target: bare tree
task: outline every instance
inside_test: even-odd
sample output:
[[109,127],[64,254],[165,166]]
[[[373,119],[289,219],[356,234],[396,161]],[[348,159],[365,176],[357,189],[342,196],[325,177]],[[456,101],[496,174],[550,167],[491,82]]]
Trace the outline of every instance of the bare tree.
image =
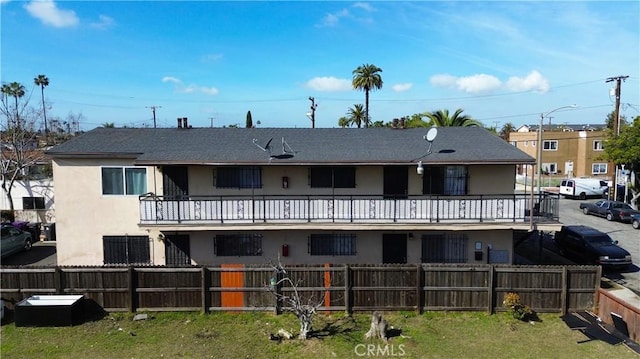
[[24,111],[19,122],[15,119],[11,118],[13,116],[13,111],[7,111],[6,107],[2,106],[1,112],[8,118],[6,125],[3,124],[0,134],[0,185],[9,203],[10,210],[14,211],[14,204],[11,194],[15,181],[23,179],[28,179],[30,168],[44,163],[45,159],[42,150],[38,148],[38,134],[35,130],[35,124],[36,112],[31,109]]
[[[325,291],[320,299],[314,300],[314,296],[309,297],[307,301],[304,301],[298,289],[300,282],[294,282],[278,257],[278,263],[272,264],[274,275],[268,288],[271,293],[276,297],[277,301],[282,303],[283,310],[293,313],[297,318],[300,324],[299,339],[307,339],[312,329],[312,321],[318,309],[324,302]],[[285,294],[282,290],[283,285],[291,289]]]

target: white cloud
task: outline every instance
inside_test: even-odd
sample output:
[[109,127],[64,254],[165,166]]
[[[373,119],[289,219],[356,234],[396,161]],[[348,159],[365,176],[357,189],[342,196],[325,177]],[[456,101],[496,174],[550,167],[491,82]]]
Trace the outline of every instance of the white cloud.
[[372,12],[376,10],[368,3],[364,2],[356,2],[356,3],[352,5],[352,7],[357,8],[359,8],[369,12]]
[[431,85],[437,87],[454,87],[457,78],[454,76],[447,74],[438,74],[431,77],[430,80]]
[[352,89],[352,84],[351,80],[335,78],[336,77],[316,77],[306,82],[305,86],[311,89],[318,91],[323,91],[327,92],[336,91],[346,91]]
[[392,86],[392,90],[396,92],[403,92],[408,90],[412,88],[413,84],[411,83],[406,83],[402,84],[396,84]]
[[185,86],[182,81],[178,78],[170,76],[166,76],[162,78],[162,82],[166,83],[170,83],[174,84],[174,91],[177,93],[185,93],[189,94],[196,93],[200,93],[213,96],[218,94],[219,90],[214,87],[208,87],[192,84],[187,85]]
[[41,0],[37,1],[32,1],[24,5],[24,8],[28,11],[30,15],[42,21],[44,24],[56,27],[68,27],[77,25],[79,23],[79,19],[74,11],[70,10],[65,10],[59,9],[53,0]]
[[337,12],[333,13],[326,14],[321,21],[319,25],[316,26],[320,27],[331,27],[337,25],[340,19],[349,15],[349,13],[347,9],[342,9]]
[[468,93],[485,93],[497,90],[502,89],[512,92],[535,91],[543,93],[547,92],[550,87],[548,80],[543,77],[540,73],[534,70],[524,78],[513,76],[508,79],[505,84],[496,76],[485,74],[479,74],[463,77],[458,77],[447,74],[440,74],[434,75],[429,79],[432,86],[436,87],[453,88]]
[[169,82],[178,84],[182,81],[177,78],[169,76],[166,76],[162,78],[162,82]]
[[476,93],[487,92],[501,88],[502,83],[497,77],[490,75],[480,74],[470,76],[458,78],[456,81],[457,88],[462,91],[469,93]]
[[99,20],[90,24],[90,26],[94,28],[103,30],[108,28],[114,25],[115,22],[114,19],[108,16],[104,15],[99,15]]
[[510,90],[516,92],[530,91],[533,90],[538,92],[545,93],[549,90],[550,86],[548,80],[543,77],[539,72],[534,70],[524,78],[515,77],[510,77],[506,83],[506,87]]

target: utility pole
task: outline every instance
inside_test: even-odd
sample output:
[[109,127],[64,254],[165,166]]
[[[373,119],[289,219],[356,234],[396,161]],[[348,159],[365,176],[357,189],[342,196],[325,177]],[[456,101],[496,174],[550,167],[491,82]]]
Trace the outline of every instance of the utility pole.
[[315,128],[315,111],[317,107],[317,104],[315,104],[315,100],[314,97],[309,97],[310,102],[311,100],[311,104],[310,109],[311,107],[310,117],[312,124],[312,128]]
[[[606,83],[616,81],[615,100],[614,118],[613,131],[615,137],[619,136],[620,128],[620,121],[619,110],[620,104],[621,82],[630,76],[618,76],[616,77],[610,77],[606,79]],[[617,200],[617,166],[615,164],[613,174],[613,179],[612,183],[614,187],[614,200]]]
[[161,106],[157,106],[153,105],[155,106],[148,106],[145,108],[150,108],[152,109],[153,117],[154,128],[156,128],[156,109],[163,107]]

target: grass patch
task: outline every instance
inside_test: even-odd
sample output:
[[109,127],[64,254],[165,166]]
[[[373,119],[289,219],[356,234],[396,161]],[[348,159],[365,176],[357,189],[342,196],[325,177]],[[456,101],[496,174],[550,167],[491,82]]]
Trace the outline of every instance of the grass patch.
[[298,323],[295,317],[289,314],[277,316],[267,313],[214,313],[205,315],[196,313],[149,313],[149,320],[133,321],[133,314],[112,314],[100,320],[71,327],[41,328],[16,327],[12,322],[1,327],[1,346],[0,357],[5,358],[273,358],[350,358],[369,353],[366,349],[373,349],[375,356],[389,356],[413,358],[599,358],[603,357],[638,358],[636,354],[622,345],[614,346],[598,341],[577,344],[586,338],[583,334],[569,329],[557,314],[540,314],[541,321],[534,324],[518,321],[507,313],[491,314],[472,312],[430,312],[420,315],[410,312],[383,313],[392,328],[392,337],[387,344],[377,340],[365,341],[364,334],[369,328],[370,314],[357,314],[350,317],[340,313],[318,314],[313,326],[313,338],[305,341],[295,340],[271,341],[269,334],[274,334],[281,328],[297,335]]

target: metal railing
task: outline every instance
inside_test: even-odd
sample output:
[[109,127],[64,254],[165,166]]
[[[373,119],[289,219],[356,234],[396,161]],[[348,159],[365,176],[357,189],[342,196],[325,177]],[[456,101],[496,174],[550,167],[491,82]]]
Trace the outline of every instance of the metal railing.
[[303,223],[307,222],[348,223],[421,223],[430,222],[471,223],[494,222],[520,222],[529,221],[529,214],[533,214],[534,218],[554,221],[559,219],[559,195],[543,193],[534,195],[534,210],[530,210],[530,194],[447,196],[407,196],[400,198],[387,198],[381,195],[298,195],[284,196],[280,195],[240,196],[191,196],[181,199],[149,194],[140,196],[140,224],[149,224],[270,223]]

